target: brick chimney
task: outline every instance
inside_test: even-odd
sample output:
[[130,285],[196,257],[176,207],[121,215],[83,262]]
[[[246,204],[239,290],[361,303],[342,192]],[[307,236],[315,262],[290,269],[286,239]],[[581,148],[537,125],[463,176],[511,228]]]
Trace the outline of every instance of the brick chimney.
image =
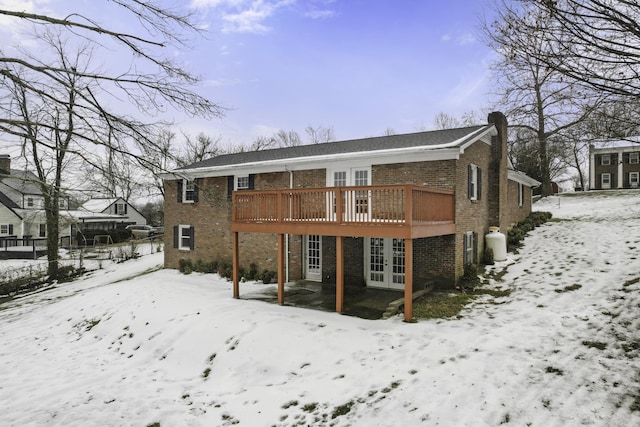
[[10,175],[11,165],[11,160],[10,155],[6,154],[0,154],[0,174],[3,174]]
[[501,231],[506,234],[508,225],[507,212],[508,182],[507,143],[507,130],[508,124],[506,118],[502,112],[493,112],[488,115],[488,123],[496,125],[497,135],[492,138],[492,154],[488,184],[489,188],[489,218],[490,226],[496,226],[500,227]]

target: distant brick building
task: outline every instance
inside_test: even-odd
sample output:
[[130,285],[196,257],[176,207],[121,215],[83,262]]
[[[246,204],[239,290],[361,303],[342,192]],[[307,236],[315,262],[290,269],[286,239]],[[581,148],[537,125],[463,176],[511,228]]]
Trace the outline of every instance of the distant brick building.
[[598,142],[590,145],[589,156],[589,162],[590,172],[589,177],[591,190],[617,189],[632,188],[640,188],[640,142],[631,139],[622,141],[615,141],[611,140]]
[[477,263],[483,255],[483,237],[490,226],[498,226],[504,231],[531,213],[531,188],[540,183],[510,168],[507,155],[507,121],[502,113],[491,113],[488,124],[463,128],[361,139],[218,156],[174,171],[165,176],[165,267],[177,268],[180,259],[234,261],[236,270],[253,263],[261,270],[277,270],[279,283],[302,279],[347,286],[367,286],[412,291],[428,281],[451,287],[462,274],[465,263]]

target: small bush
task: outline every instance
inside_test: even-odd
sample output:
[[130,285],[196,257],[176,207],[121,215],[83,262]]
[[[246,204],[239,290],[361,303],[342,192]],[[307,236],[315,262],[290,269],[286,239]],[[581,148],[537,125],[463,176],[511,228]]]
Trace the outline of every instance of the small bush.
[[464,266],[464,273],[462,277],[458,280],[457,287],[463,292],[468,292],[472,291],[481,284],[481,280],[479,276],[479,269],[477,264],[473,264],[469,263]]
[[493,265],[495,264],[494,257],[494,253],[492,248],[486,248],[483,254],[483,259],[482,261],[484,265]]
[[194,267],[193,263],[191,259],[180,259],[179,262],[179,271],[185,274],[190,274],[194,271]]
[[528,232],[550,220],[553,215],[549,212],[532,212],[529,216],[515,225],[507,234],[507,243],[510,250],[520,247]]

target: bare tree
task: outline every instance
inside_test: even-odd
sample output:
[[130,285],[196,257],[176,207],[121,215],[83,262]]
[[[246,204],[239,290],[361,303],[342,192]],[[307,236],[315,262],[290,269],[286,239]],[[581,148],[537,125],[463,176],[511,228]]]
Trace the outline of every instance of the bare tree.
[[334,132],[333,127],[325,127],[321,125],[316,127],[308,125],[305,129],[310,144],[318,144],[323,143],[330,142],[335,140],[335,136]]
[[223,153],[223,150],[220,146],[220,141],[222,140],[222,136],[218,136],[214,138],[201,132],[194,138],[183,132],[184,140],[183,148],[177,156],[177,160],[178,166],[186,166],[218,155]]
[[640,95],[640,2],[636,0],[612,1],[606,0],[522,0],[525,4],[533,9],[532,14],[546,19],[523,22],[522,31],[529,32],[533,30],[542,31],[551,48],[538,55],[537,60],[549,68],[604,93],[628,98],[632,102],[636,102]]
[[[175,63],[170,52],[162,53],[168,47],[187,48],[187,35],[199,32],[190,15],[164,8],[154,1],[124,0],[110,0],[125,12],[139,21],[142,25],[131,32],[119,31],[99,23],[99,18],[72,14],[65,18],[29,13],[17,10],[0,9],[1,16],[32,23],[36,42],[23,48],[16,55],[8,56],[2,49],[0,56],[0,131],[22,142],[24,156],[36,171],[45,201],[50,279],[58,278],[59,199],[63,188],[63,175],[69,162],[76,161],[98,168],[105,167],[96,159],[104,159],[116,153],[129,155],[142,165],[155,166],[142,151],[161,150],[153,136],[157,134],[158,123],[139,121],[122,110],[123,105],[132,105],[150,116],[173,109],[204,117],[219,117],[225,110],[190,89],[199,80]],[[99,69],[94,62],[100,53],[111,55],[116,47],[120,56],[129,56],[127,68],[110,67],[108,71]]]
[[567,79],[553,68],[549,67],[539,59],[555,48],[554,43],[545,38],[543,30],[530,23],[535,22],[548,22],[549,16],[543,11],[522,9],[507,1],[501,0],[496,2],[496,14],[493,23],[484,23],[482,30],[484,38],[488,45],[498,53],[499,59],[493,63],[496,92],[500,99],[500,104],[510,119],[510,126],[525,129],[528,135],[535,134],[539,172],[538,177],[542,183],[542,196],[552,194],[551,182],[552,168],[560,163],[552,154],[562,152],[555,147],[549,148],[556,141],[560,141],[559,134],[583,121],[602,101],[599,95],[582,84],[578,81]]
[[477,117],[476,112],[471,110],[464,113],[459,118],[447,113],[443,112],[439,112],[435,117],[433,121],[433,126],[432,126],[434,130],[443,130],[476,125],[481,122]]
[[299,134],[295,131],[291,130],[292,131],[287,131],[280,129],[272,138],[274,139],[275,143],[278,147],[292,147],[302,145],[302,141]]

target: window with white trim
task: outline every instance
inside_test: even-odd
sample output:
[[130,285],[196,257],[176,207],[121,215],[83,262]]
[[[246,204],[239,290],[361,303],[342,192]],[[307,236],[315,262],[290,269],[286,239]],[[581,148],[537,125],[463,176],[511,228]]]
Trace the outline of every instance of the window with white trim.
[[611,158],[610,154],[602,154],[601,157],[601,165],[610,165],[611,163]]
[[629,155],[629,164],[636,164],[640,163],[640,152],[631,152]]
[[46,237],[47,231],[47,225],[46,223],[43,223],[39,224],[39,237],[43,238]]
[[34,207],[34,201],[33,197],[28,197],[27,200],[27,207]]
[[464,264],[477,264],[478,261],[477,256],[477,251],[478,243],[477,245],[478,237],[478,233],[471,231],[469,231],[464,233],[464,253],[463,251]]
[[629,181],[630,187],[634,188],[638,188],[640,185],[640,172],[630,172],[629,175]]
[[126,213],[125,203],[116,203],[115,208],[115,214],[121,215]]
[[12,235],[13,233],[13,224],[0,224],[0,235]]
[[525,186],[521,183],[518,183],[518,204],[519,206],[523,206],[524,204],[524,190]]
[[193,227],[189,225],[178,225],[178,249],[183,250],[190,250],[194,248],[194,241],[193,243],[194,234]]
[[192,180],[185,180],[187,179],[183,180],[183,202],[188,203],[193,203],[195,200],[195,182]]
[[340,186],[346,186],[347,184],[347,172],[345,171],[336,171],[334,173],[333,186],[339,187]]
[[471,200],[481,200],[481,169],[477,165],[473,164],[468,164],[468,198]]
[[235,183],[235,189],[238,190],[245,190],[249,189],[249,175],[245,175],[241,176],[236,176]]
[[601,187],[607,189],[611,187],[611,174],[609,173],[603,173],[601,176]]

